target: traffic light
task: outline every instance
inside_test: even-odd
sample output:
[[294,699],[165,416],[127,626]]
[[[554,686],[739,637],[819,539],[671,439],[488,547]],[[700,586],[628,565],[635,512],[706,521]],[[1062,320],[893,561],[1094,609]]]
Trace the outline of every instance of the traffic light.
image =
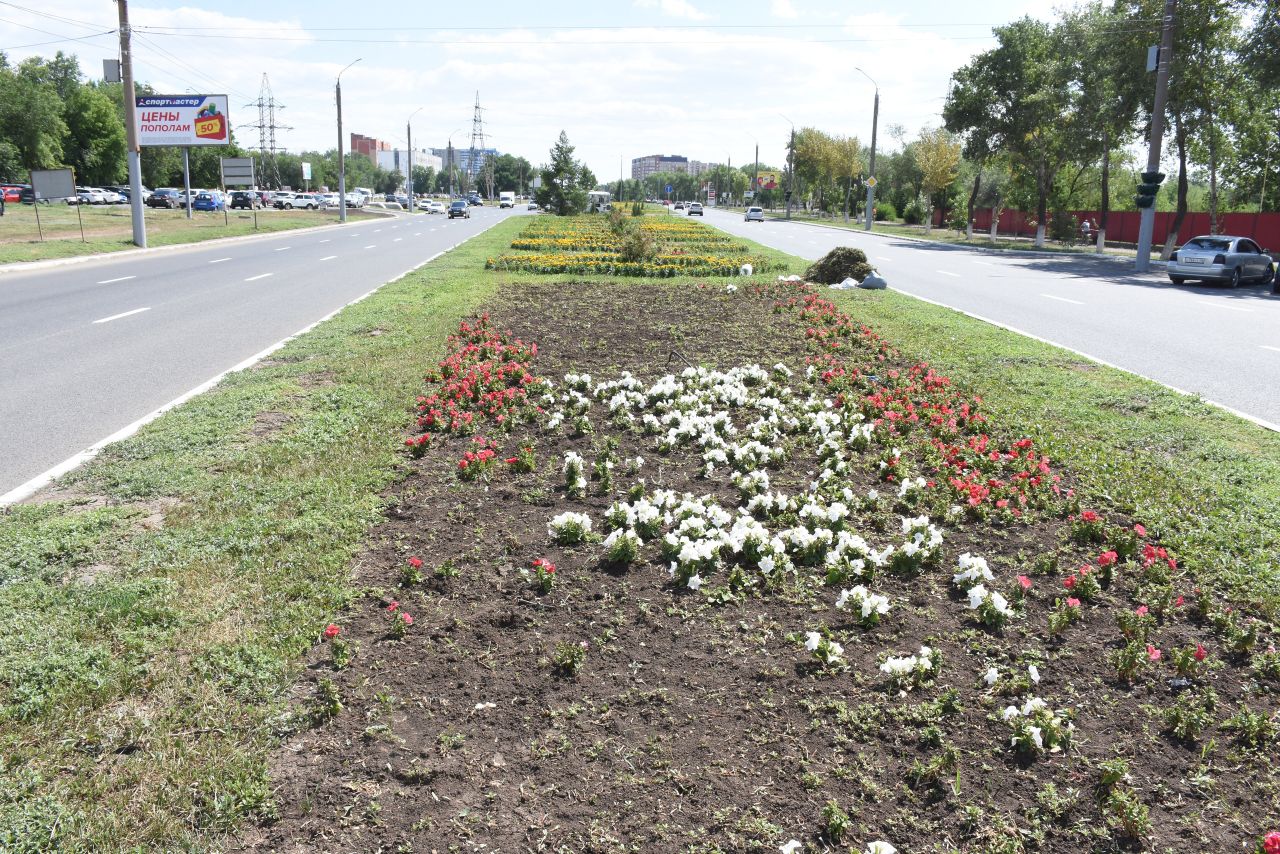
[[1140,209],[1150,208],[1154,206],[1156,197],[1162,183],[1166,176],[1160,172],[1143,172],[1140,177],[1142,182],[1138,186],[1135,201],[1136,206]]

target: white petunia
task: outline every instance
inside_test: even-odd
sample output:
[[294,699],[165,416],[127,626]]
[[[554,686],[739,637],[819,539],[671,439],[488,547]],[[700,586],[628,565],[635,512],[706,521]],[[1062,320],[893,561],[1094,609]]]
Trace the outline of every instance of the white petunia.
[[1042,731],[1040,727],[1033,726],[1029,726],[1027,730],[1037,749],[1043,750],[1044,746],[1042,736]]
[[988,592],[983,584],[979,584],[968,590],[969,607],[976,610],[987,598]]
[[894,846],[887,842],[882,840],[877,840],[867,844],[866,854],[897,854],[897,850]]
[[821,641],[821,635],[815,631],[806,632],[806,639],[805,646],[808,651],[812,652],[816,651]]
[[1037,666],[1033,664],[1028,666],[1028,674],[1033,684],[1038,684],[1041,678]]
[[989,686],[993,686],[998,681],[999,675],[997,669],[994,667],[990,667],[984,676],[985,683]]
[[803,848],[802,843],[794,839],[793,839],[779,847],[779,851],[783,854],[795,854]]
[[1018,716],[1020,713],[1018,707],[1011,705],[1006,708],[1002,714],[1002,719],[1007,722]]
[[689,578],[687,585],[689,589],[696,591],[703,585],[703,579],[697,574],[695,574]]

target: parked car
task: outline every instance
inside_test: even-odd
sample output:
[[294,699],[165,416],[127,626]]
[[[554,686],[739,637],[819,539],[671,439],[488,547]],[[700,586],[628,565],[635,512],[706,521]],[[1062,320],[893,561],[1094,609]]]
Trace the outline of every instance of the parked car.
[[150,196],[146,199],[147,206],[155,208],[164,208],[173,209],[182,206],[182,192],[175,188],[159,188],[152,192]]
[[22,187],[18,185],[4,185],[0,190],[3,194],[4,201],[7,203],[20,203]]
[[452,219],[456,217],[470,218],[470,213],[468,203],[464,200],[454,200],[450,205],[448,212],[448,218]]
[[753,206],[747,209],[744,215],[744,221],[748,222],[753,221],[764,222],[764,213],[762,208]]
[[225,201],[221,193],[217,191],[203,191],[195,194],[193,204],[193,210],[202,211],[219,211],[225,209]]
[[230,202],[229,207],[232,209],[242,209],[253,210],[261,207],[261,201],[259,197],[256,193],[249,191],[234,191],[230,193]]
[[294,195],[290,202],[290,207],[311,210],[318,210],[321,206],[321,202],[319,198],[316,194],[306,193],[300,193]]
[[273,195],[272,205],[275,209],[291,209],[293,206],[293,201],[295,194],[290,192],[278,192]]
[[1206,281],[1227,282],[1233,287],[1238,287],[1247,281],[1267,283],[1273,282],[1275,274],[1270,255],[1249,238],[1223,235],[1198,236],[1188,241],[1171,256],[1166,271],[1174,284],[1180,284],[1190,279]]
[[694,215],[703,216],[703,207],[700,203],[694,202],[688,205],[687,215],[691,216]]
[[346,194],[346,208],[364,208],[370,197],[359,191],[351,191]]

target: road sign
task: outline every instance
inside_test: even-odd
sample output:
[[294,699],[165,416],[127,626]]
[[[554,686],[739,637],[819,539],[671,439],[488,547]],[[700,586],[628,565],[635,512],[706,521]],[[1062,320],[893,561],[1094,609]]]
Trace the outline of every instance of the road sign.
[[311,180],[312,176],[311,166],[310,162],[302,162],[301,165],[303,179],[307,181]]
[[234,186],[251,187],[255,186],[253,158],[221,158],[222,186]]
[[876,178],[873,176],[866,179],[866,186],[870,188],[874,188],[878,183]]
[[748,190],[743,193],[744,199],[749,200],[753,200],[755,195],[753,191]]
[[76,193],[73,170],[69,168],[48,170],[32,170],[30,175],[34,198],[38,200],[50,200],[76,197]]
[[665,192],[669,194],[673,192],[673,187],[671,184],[667,184],[665,188]]

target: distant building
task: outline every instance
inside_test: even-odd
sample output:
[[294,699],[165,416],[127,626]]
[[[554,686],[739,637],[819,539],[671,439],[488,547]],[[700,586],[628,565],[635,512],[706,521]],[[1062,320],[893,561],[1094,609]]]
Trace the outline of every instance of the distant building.
[[632,159],[631,178],[637,180],[642,180],[653,174],[660,172],[674,172],[685,173],[696,176],[704,173],[717,165],[696,160],[691,160],[685,156],[656,154]]
[[[376,153],[376,165],[387,171],[396,172],[407,178],[409,158],[409,152],[404,149],[379,149]],[[437,172],[442,171],[443,163],[440,157],[425,149],[413,150],[412,162],[414,167],[432,168]]]
[[385,142],[353,132],[350,136],[350,149],[352,153],[359,153],[368,158],[373,165],[378,165],[378,152],[391,150],[391,146]]
[[[452,150],[453,164],[459,171],[469,174],[480,174],[484,169],[485,165],[490,159],[498,157],[500,153],[495,148],[476,149],[476,162],[474,171],[471,167],[470,158],[471,151],[469,146],[455,146]],[[450,154],[448,148],[432,148],[430,153],[441,159],[442,166],[447,166]]]

